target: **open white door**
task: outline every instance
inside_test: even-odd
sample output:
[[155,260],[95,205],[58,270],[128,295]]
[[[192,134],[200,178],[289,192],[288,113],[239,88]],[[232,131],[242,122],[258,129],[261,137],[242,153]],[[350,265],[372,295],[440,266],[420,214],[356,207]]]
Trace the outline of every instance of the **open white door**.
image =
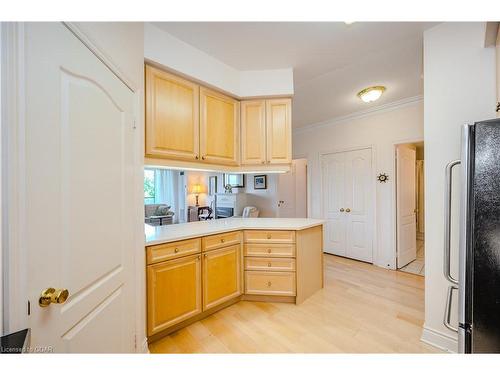
[[278,205],[277,216],[283,218],[292,218],[296,217],[303,218],[307,217],[307,159],[294,159],[291,164],[291,168],[289,172],[278,175],[278,192],[277,196],[278,200]]
[[[76,353],[81,352],[134,352],[134,344],[134,237],[137,232],[135,194],[134,151],[134,93],[119,79],[61,23],[27,23],[24,34],[25,60],[26,192],[26,243],[28,262],[27,284],[31,309],[29,321],[32,332],[32,347],[50,347],[56,352]],[[38,305],[42,290],[52,288],[69,290],[69,297],[64,304],[53,303],[45,307]]]
[[396,184],[397,206],[397,267],[401,268],[416,259],[416,189],[416,149],[405,145],[401,145],[396,148],[397,179]]

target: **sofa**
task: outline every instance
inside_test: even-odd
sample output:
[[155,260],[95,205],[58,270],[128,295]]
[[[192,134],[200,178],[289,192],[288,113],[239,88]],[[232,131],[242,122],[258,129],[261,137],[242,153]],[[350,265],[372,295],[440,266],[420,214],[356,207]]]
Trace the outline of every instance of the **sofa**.
[[164,204],[145,204],[145,223],[153,226],[164,225],[172,224],[175,213],[170,210],[171,206]]

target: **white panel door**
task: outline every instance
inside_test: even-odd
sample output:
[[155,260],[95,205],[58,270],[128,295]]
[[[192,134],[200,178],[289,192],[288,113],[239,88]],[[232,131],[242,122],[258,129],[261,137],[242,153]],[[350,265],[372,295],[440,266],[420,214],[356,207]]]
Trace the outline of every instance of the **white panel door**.
[[334,154],[323,155],[321,160],[322,176],[322,191],[323,217],[326,221],[324,235],[324,252],[342,256],[346,256],[346,223],[344,199],[345,181],[345,153],[332,153]]
[[346,252],[347,257],[368,262],[372,262],[373,258],[372,249],[373,217],[373,185],[371,169],[372,169],[371,163],[372,155],[371,149],[362,149],[360,150],[350,151],[345,153],[345,173],[344,204],[346,215],[346,231],[347,235]]
[[[82,352],[134,352],[134,287],[133,283],[134,235],[137,231],[135,206],[134,135],[133,122],[134,94],[61,23],[30,23],[25,26],[26,154],[26,240],[29,268],[27,284],[31,306],[30,325],[32,329],[32,346],[50,347],[57,352],[77,353]],[[69,289],[69,297],[66,303],[40,307],[38,301],[42,290],[49,287]]]
[[416,259],[416,163],[416,153],[415,149],[407,146],[398,146],[396,150],[397,176],[397,268],[403,267],[412,261]]

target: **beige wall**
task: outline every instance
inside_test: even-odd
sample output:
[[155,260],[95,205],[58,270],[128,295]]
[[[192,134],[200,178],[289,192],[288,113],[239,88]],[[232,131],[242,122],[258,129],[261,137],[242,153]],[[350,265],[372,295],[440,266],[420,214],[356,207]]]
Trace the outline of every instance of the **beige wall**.
[[[300,158],[304,157],[308,159],[309,197],[309,217],[321,218],[320,180],[320,153],[339,151],[347,149],[371,146],[373,153],[373,172],[371,177],[376,189],[375,207],[376,229],[374,239],[374,264],[388,268],[395,269],[395,170],[395,143],[404,143],[413,142],[423,139],[423,104],[421,99],[407,104],[338,123],[327,124],[323,126],[304,130],[295,131],[293,135],[293,146],[294,158]],[[376,182],[376,176],[380,173],[387,173],[390,180],[386,183]]]

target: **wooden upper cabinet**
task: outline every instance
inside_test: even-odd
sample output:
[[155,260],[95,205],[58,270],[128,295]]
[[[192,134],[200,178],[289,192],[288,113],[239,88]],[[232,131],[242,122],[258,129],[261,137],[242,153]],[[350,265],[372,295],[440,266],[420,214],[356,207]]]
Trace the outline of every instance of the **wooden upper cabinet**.
[[147,157],[154,157],[195,161],[199,156],[199,86],[189,81],[150,66],[146,64],[145,71],[146,93],[146,137],[145,152]]
[[266,113],[267,143],[267,162],[271,164],[284,164],[291,163],[292,153],[291,124],[291,99],[271,99],[266,101]]
[[148,336],[155,334],[167,328],[183,321],[202,312],[201,265],[200,255],[184,257],[147,266],[147,294]]
[[266,164],[266,119],[265,110],[266,112],[265,100],[253,100],[249,101],[241,101],[241,165],[249,165]]
[[237,244],[210,251],[203,254],[203,309],[204,311],[225,302],[242,294],[242,264],[241,245]]
[[201,87],[200,90],[200,109],[201,113],[200,122],[200,154],[203,161],[216,164],[233,165],[239,165],[239,156],[240,152],[239,143],[239,129],[240,107],[238,101],[217,92]]

